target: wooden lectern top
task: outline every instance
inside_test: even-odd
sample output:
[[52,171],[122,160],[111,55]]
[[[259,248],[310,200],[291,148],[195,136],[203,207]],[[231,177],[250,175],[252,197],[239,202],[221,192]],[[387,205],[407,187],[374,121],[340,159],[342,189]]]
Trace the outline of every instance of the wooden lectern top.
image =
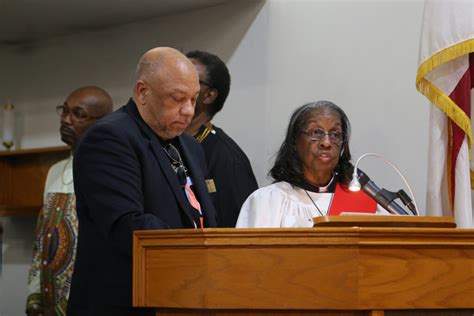
[[456,228],[456,223],[452,217],[442,217],[420,216],[376,215],[343,215],[339,216],[322,216],[313,218],[314,227],[406,227],[429,228]]

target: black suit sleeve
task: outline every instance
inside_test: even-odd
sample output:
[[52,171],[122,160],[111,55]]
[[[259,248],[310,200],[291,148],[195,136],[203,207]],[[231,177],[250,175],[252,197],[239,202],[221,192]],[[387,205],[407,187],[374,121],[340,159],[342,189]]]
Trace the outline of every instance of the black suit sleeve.
[[109,124],[99,124],[89,130],[78,147],[74,159],[74,184],[78,203],[77,207],[81,225],[93,225],[97,233],[110,242],[122,252],[131,254],[132,231],[136,230],[157,229],[169,228],[167,224],[153,214],[144,213],[141,170],[137,153],[134,149],[133,139],[124,137],[124,133]]

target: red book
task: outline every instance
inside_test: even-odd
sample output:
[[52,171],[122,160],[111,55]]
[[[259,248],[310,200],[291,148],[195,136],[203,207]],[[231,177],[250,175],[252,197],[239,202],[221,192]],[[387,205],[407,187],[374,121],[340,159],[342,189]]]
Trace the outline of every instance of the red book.
[[377,202],[370,197],[363,191],[353,192],[349,190],[344,188],[337,182],[336,188],[331,205],[329,210],[328,215],[340,215],[341,212],[368,213],[375,213],[377,206]]

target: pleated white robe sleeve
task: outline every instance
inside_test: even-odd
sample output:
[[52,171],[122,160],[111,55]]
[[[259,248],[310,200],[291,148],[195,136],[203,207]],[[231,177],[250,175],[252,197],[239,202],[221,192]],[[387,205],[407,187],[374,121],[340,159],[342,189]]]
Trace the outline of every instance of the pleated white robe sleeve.
[[[304,190],[293,186],[286,182],[278,182],[268,186],[258,189],[249,196],[242,206],[239,217],[236,224],[236,228],[282,228],[313,227],[313,217],[327,215],[333,195],[332,193],[316,193]],[[390,215],[383,207],[377,205],[376,215]]]
[[[279,182],[259,189],[249,196],[242,206],[236,226],[238,228],[250,228],[309,227],[313,226],[312,218],[326,214],[333,194],[329,193],[318,193],[308,192],[311,198],[307,195],[305,191],[299,188],[293,187],[288,183],[284,182]],[[317,209],[321,209],[322,215]],[[314,203],[319,206],[316,207]]]

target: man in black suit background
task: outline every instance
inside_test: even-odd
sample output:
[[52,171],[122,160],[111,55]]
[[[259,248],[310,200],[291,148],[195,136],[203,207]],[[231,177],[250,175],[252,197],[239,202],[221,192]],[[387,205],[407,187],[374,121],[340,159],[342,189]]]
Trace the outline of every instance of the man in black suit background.
[[242,205],[248,196],[257,189],[258,185],[249,160],[244,152],[233,139],[222,130],[211,122],[215,115],[221,111],[229,93],[231,80],[228,68],[222,60],[217,56],[208,52],[195,50],[186,54],[198,71],[201,87],[199,96],[197,100],[195,114],[190,125],[186,128],[185,132],[195,137],[201,144],[204,150],[209,171],[207,183],[209,191],[218,215],[217,219],[219,227],[235,227]]
[[182,133],[191,121],[200,88],[198,75],[192,63],[182,54],[173,48],[153,48],[143,55],[138,65],[133,98],[124,106],[98,122],[87,132],[78,146],[74,162],[74,183],[77,199],[77,210],[79,221],[78,249],[67,315],[154,315],[154,310],[132,308],[132,234],[135,230],[212,227],[216,226],[215,210],[209,198],[204,180],[207,170],[204,155],[200,146],[192,137]]

